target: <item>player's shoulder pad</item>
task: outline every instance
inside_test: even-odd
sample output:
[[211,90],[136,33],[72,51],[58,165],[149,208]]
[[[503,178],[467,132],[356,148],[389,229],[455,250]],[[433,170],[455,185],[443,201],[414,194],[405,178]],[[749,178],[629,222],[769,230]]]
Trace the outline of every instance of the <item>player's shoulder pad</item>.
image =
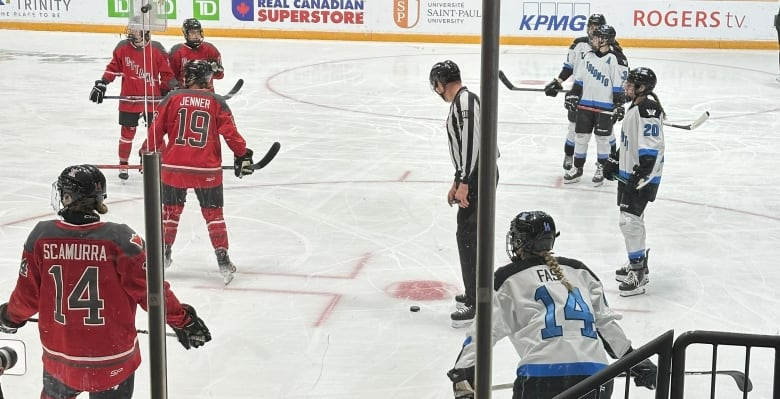
[[175,53],[185,45],[183,43],[179,43],[172,46],[170,53],[170,54],[174,54]]
[[573,269],[579,270],[583,270],[589,273],[595,280],[600,281],[597,275],[591,270],[582,262],[576,259],[558,256],[556,256],[557,262],[558,260],[559,265],[569,267]]
[[578,45],[582,43],[588,43],[589,41],[588,37],[586,36],[581,37],[575,38],[569,48],[572,49],[573,49]]
[[494,290],[498,291],[506,280],[512,276],[527,269],[544,264],[543,258],[537,257],[532,257],[530,258],[517,260],[496,270],[494,273]]
[[628,63],[627,58],[622,51],[618,49],[612,48],[611,52],[615,57],[618,62],[619,65],[626,67],[628,67]]
[[150,43],[152,47],[161,51],[167,54],[167,50],[165,48],[160,42],[153,40]]
[[120,48],[129,44],[130,43],[129,40],[125,39],[123,39],[118,42],[114,50],[115,51]]
[[660,118],[664,111],[659,103],[648,97],[643,101],[637,105],[639,113],[642,118]]
[[107,237],[109,239],[118,245],[125,254],[132,256],[145,252],[145,242],[142,237],[126,224],[123,224],[111,222],[106,222],[103,227],[103,232]]
[[38,222],[29,234],[27,239],[24,244],[24,250],[31,253],[34,249],[35,243],[39,238],[43,238],[50,237],[56,232],[56,220],[46,220]]

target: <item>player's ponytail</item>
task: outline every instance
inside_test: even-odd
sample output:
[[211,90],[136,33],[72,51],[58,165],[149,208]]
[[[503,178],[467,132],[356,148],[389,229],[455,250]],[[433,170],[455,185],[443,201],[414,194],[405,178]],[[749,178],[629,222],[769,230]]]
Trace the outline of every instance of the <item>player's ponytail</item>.
[[557,260],[550,251],[544,251],[539,253],[539,255],[543,256],[545,261],[547,265],[551,271],[567,289],[570,293],[574,288],[573,286],[563,273],[561,268]]

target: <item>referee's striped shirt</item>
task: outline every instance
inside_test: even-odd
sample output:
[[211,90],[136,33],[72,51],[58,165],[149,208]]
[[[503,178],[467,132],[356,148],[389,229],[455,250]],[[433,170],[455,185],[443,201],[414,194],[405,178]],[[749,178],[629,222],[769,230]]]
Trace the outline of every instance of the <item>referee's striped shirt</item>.
[[451,104],[450,111],[446,123],[450,153],[455,171],[455,180],[468,184],[477,165],[480,139],[480,98],[463,86],[456,94]]

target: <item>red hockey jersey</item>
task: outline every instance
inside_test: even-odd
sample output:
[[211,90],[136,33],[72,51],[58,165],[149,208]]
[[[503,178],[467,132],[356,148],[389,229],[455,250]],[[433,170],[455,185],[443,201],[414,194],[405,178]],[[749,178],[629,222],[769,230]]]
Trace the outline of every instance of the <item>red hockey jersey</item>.
[[[121,91],[120,95],[127,96],[161,96],[162,92],[166,92],[178,84],[168,62],[168,54],[163,46],[158,41],[152,41],[144,47],[137,47],[128,40],[121,40],[114,49],[112,59],[106,67],[102,79],[108,82],[113,82],[117,77],[122,76]],[[144,112],[144,102],[141,98],[136,100],[119,100],[119,110],[126,112]],[[151,112],[156,102],[151,101],[147,103],[147,111]]]
[[205,89],[181,89],[172,92],[160,103],[157,116],[149,126],[147,140],[144,145],[145,151],[148,146],[152,146],[151,150],[162,151],[161,181],[173,187],[186,188],[200,188],[215,187],[223,183],[221,136],[235,156],[243,156],[246,152],[246,141],[237,130],[232,113],[223,97]]
[[[174,46],[171,50],[169,61],[172,70],[175,76],[183,87],[185,83],[184,68],[188,61],[199,60],[204,60],[210,62],[215,62],[221,66],[222,64],[221,55],[215,46],[207,42],[202,42],[199,46],[194,49],[182,43]],[[218,71],[213,74],[212,79],[222,79],[224,76],[224,71]],[[213,85],[211,90],[213,91]]]
[[[70,387],[82,391],[98,391],[107,389],[120,383],[136,370],[141,360],[135,323],[137,306],[147,309],[146,257],[144,241],[128,225],[106,222],[97,222],[84,225],[74,225],[58,220],[40,221],[25,241],[17,283],[9,301],[7,309],[9,320],[18,324],[38,313],[38,325],[43,351],[43,365],[45,370]],[[164,288],[168,324],[179,328],[185,323],[186,312],[166,281]]]

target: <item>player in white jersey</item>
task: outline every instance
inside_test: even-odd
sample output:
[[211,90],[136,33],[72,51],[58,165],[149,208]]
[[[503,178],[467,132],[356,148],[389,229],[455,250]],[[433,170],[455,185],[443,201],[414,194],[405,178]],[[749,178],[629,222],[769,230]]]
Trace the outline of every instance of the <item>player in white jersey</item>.
[[[593,31],[600,26],[606,24],[606,18],[601,14],[592,14],[587,21],[587,35],[574,39],[573,43],[569,46],[566,59],[558,76],[545,86],[545,95],[552,97],[556,97],[559,91],[563,89],[562,83],[572,76],[576,66],[582,58],[583,53],[591,51],[591,47],[589,43],[590,37]],[[563,169],[568,170],[572,167],[575,148],[575,131],[576,111],[568,111],[568,119],[569,123],[564,148],[565,157],[563,163]]]
[[594,186],[603,185],[603,164],[614,150],[615,140],[612,130],[614,122],[622,120],[624,113],[624,95],[623,86],[628,70],[628,63],[620,47],[615,41],[616,33],[611,25],[602,25],[592,33],[590,43],[592,48],[590,52],[584,53],[574,72],[574,85],[566,95],[565,106],[569,111],[577,111],[575,126],[575,146],[573,167],[564,174],[564,183],[574,183],[580,180],[586,160],[591,133],[595,133],[597,148],[597,169],[592,179]]
[[626,266],[616,270],[616,279],[621,282],[619,288],[621,296],[645,294],[645,287],[649,281],[648,275],[649,271],[646,244],[646,232],[644,222],[644,211],[648,203],[655,200],[663,170],[665,145],[663,126],[665,114],[658,98],[653,91],[657,83],[657,77],[650,68],[641,67],[630,70],[625,85],[626,97],[631,102],[622,124],[620,148],[616,158],[611,157],[605,165],[604,172],[607,178],[611,180],[615,174],[619,175],[617,202],[620,208],[619,225],[624,238],[629,261]]
[[[507,336],[520,357],[516,372],[513,399],[549,399],[609,365],[606,354],[618,359],[632,350],[631,343],[617,321],[621,317],[611,311],[605,299],[603,285],[592,271],[580,261],[552,255],[551,251],[558,233],[553,218],[541,211],[520,212],[511,222],[506,238],[506,249],[512,263],[498,269],[495,274],[492,321],[492,334],[493,344]],[[473,398],[473,390],[476,353],[474,338],[477,330],[472,326],[453,369],[448,372],[456,398]],[[647,358],[631,369],[636,385],[655,389],[658,368]],[[612,383],[602,386],[601,393],[593,392],[583,398],[610,398]]]

